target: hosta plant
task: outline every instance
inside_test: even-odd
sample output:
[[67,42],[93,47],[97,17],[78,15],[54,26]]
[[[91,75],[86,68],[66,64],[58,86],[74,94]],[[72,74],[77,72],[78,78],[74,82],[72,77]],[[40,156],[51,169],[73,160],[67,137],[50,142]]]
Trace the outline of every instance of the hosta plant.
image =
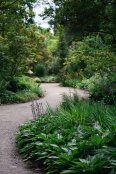
[[76,101],[75,96],[72,100],[71,98],[71,102],[66,105],[66,101],[70,99],[65,97],[63,104],[55,111],[49,110],[47,114],[41,117],[35,121],[31,121],[22,125],[17,133],[16,143],[20,153],[21,153],[26,160],[30,160],[39,164],[42,164],[45,170],[44,173],[53,174],[115,174],[116,170],[116,125],[115,127],[116,119],[116,108],[112,106],[106,106],[102,103],[98,103],[82,102]]

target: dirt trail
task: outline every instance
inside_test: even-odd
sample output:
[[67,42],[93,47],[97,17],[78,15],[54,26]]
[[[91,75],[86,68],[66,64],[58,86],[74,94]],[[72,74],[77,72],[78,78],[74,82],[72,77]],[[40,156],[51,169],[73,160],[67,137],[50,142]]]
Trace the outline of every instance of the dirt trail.
[[[31,111],[31,106],[30,108],[31,102],[28,103],[20,104],[4,105],[0,106],[0,174],[33,174],[37,173],[37,171],[35,171],[29,168],[26,163],[24,163],[20,156],[17,154],[15,144],[15,133],[19,125],[30,119],[33,119]],[[67,94],[71,91],[75,91],[71,88],[63,87],[61,87],[57,84],[56,83],[52,84],[43,84],[41,85],[43,89],[45,92],[45,97],[37,101],[45,105],[47,103],[53,107],[56,107],[59,103],[61,101],[61,97],[63,93],[67,93]],[[77,94],[78,92],[79,96],[84,97],[88,96],[88,95],[85,91],[81,90],[77,90]],[[40,172],[38,170],[38,174],[39,173],[41,174],[41,170]]]

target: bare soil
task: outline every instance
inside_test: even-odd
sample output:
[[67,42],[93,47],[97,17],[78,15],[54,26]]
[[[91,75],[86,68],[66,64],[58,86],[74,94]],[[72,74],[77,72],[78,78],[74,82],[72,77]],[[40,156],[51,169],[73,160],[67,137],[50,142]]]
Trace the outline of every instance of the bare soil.
[[[33,118],[31,110],[31,102],[27,103],[21,104],[1,105],[0,108],[0,174],[34,174],[36,173],[41,174],[41,170],[37,169],[33,169],[32,166],[24,162],[20,155],[19,155],[15,146],[15,135],[19,125],[20,125],[29,120]],[[72,88],[62,87],[55,83],[52,84],[43,84],[41,85],[42,87],[45,92],[45,97],[42,98],[38,100],[38,103],[42,103],[44,106],[48,103],[50,106],[55,107],[60,103],[62,96],[63,92],[68,94],[72,91],[73,92],[74,91]],[[82,90],[76,90],[79,96],[83,98],[87,98],[88,97],[88,93]]]

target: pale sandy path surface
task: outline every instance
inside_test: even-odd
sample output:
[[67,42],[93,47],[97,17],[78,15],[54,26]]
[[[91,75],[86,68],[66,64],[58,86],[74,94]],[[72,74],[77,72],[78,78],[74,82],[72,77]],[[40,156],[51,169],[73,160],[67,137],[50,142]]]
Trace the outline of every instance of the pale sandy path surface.
[[[31,102],[28,103],[20,104],[4,105],[0,106],[0,174],[34,174],[38,172],[33,169],[33,170],[28,167],[26,163],[24,163],[20,156],[20,155],[17,154],[15,144],[15,134],[18,126],[26,121],[30,120],[28,119],[33,119],[31,111],[31,106],[30,108]],[[65,93],[69,94],[71,90],[72,92],[75,91],[71,88],[64,87],[60,87],[58,84],[54,83],[55,84],[43,84],[41,85],[43,89],[45,92],[45,97],[37,101],[40,103],[46,104],[47,103],[53,107],[56,107],[59,103],[61,101],[61,97],[63,93]],[[85,91],[81,90],[77,90],[77,93],[81,96],[87,97],[88,95]],[[41,174],[41,171],[38,171],[39,174]]]

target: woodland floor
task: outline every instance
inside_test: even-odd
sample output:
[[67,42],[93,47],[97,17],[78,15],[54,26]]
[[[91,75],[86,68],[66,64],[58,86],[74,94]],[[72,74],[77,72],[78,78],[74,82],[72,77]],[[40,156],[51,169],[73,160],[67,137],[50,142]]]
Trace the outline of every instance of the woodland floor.
[[[15,134],[17,130],[18,126],[29,120],[33,118],[31,110],[31,102],[27,103],[21,104],[19,104],[1,105],[0,108],[0,174],[30,174],[41,173],[42,172],[38,169],[34,169],[28,164],[23,161],[21,157],[17,152],[17,150],[15,146]],[[64,93],[68,94],[74,91],[74,89],[66,87],[60,87],[58,83],[54,83],[52,84],[42,84],[41,86],[42,88],[45,92],[45,97],[42,98],[38,100],[38,103],[42,103],[45,107],[47,103],[52,107],[55,108],[60,103],[62,96],[63,92]],[[88,97],[88,93],[82,90],[76,90],[80,97],[84,98]]]

